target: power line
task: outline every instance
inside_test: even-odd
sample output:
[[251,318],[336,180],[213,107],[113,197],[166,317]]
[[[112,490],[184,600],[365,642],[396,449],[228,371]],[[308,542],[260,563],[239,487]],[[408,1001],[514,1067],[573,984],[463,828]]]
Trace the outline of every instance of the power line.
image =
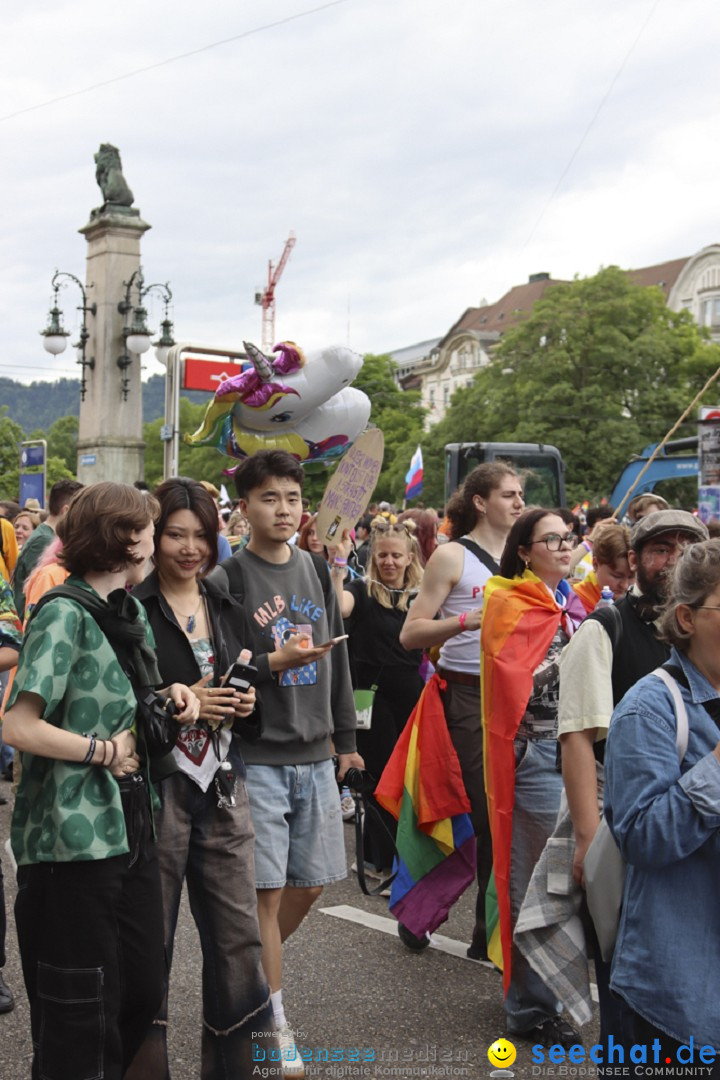
[[329,2],[248,30],[232,36],[133,70],[56,97],[0,117],[0,122],[4,122],[30,112],[36,111],[113,84],[168,65],[281,26],[346,3],[352,0],[329,0]]
[[532,228],[528,237],[521,250],[525,251],[533,238],[548,209],[558,193],[565,179],[581,150],[605,105],[609,99],[631,56],[638,44],[659,5],[660,0],[655,0],[650,10],[624,57],[571,155],[546,203]]

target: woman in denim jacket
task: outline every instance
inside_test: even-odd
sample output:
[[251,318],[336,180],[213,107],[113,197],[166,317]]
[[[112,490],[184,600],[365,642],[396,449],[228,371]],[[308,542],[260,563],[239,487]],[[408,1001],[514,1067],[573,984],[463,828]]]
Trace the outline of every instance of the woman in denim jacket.
[[[627,694],[613,714],[605,757],[605,814],[628,867],[622,911],[611,976],[611,988],[624,1001],[622,1039],[626,1047],[661,1040],[661,1062],[671,1055],[675,1066],[679,1046],[694,1041],[694,1064],[708,1066],[714,1058],[709,1048],[699,1057],[702,1047],[720,1049],[720,720],[720,540],[710,540],[687,547],[675,566],[669,596],[661,621],[663,635],[673,647],[670,662],[687,708],[689,728],[688,747],[680,763],[676,746],[676,713],[670,694],[658,677],[646,676]],[[712,1074],[720,1075],[720,1057]]]

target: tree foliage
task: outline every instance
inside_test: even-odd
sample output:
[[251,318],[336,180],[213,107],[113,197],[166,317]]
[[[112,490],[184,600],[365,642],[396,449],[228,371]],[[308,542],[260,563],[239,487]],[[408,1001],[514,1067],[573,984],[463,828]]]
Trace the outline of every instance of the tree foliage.
[[[4,405],[0,410],[0,498],[17,500],[19,496],[20,476],[20,445],[27,437],[19,424],[7,417],[7,409]],[[46,486],[48,490],[57,480],[64,478],[74,478],[76,468],[69,469],[64,459],[53,445],[48,436],[48,455],[46,463]],[[45,436],[41,433],[32,438],[41,438]]]
[[[223,482],[232,495],[231,485],[227,477],[223,475],[223,470],[230,468],[236,463],[212,447],[193,447],[184,442],[181,437],[179,452],[179,474],[210,482],[219,488]],[[151,489],[159,484],[163,477],[163,456],[164,444],[160,437],[160,430],[163,424],[162,417],[144,425],[145,457],[145,479]],[[182,434],[191,434],[200,426],[207,407],[206,403],[194,404],[187,399],[180,397],[179,429]]]
[[[453,441],[500,441],[543,442],[558,446],[565,461],[569,502],[607,497],[623,465],[645,446],[661,440],[720,362],[720,348],[709,342],[687,311],[669,311],[660,288],[635,286],[624,272],[612,266],[592,277],[550,287],[525,321],[505,333],[489,364],[477,374],[471,386],[455,394],[445,418],[426,435],[426,501],[442,499],[442,446]],[[677,436],[696,434],[694,416]]]

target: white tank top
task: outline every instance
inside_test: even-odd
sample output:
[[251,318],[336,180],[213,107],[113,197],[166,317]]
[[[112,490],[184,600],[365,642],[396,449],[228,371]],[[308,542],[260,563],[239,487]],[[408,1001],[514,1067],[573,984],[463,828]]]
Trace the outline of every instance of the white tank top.
[[[464,560],[462,573],[458,582],[448,595],[439,612],[441,618],[458,616],[464,611],[482,607],[484,586],[493,574],[471,551],[462,546]],[[457,634],[446,641],[440,648],[439,666],[454,671],[480,675],[480,634],[479,630],[470,630]]]

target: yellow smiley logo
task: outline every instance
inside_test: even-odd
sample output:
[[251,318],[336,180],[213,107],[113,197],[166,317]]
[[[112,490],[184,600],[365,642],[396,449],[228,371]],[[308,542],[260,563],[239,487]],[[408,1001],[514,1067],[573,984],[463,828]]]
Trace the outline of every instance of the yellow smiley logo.
[[488,1059],[492,1065],[501,1068],[508,1068],[516,1061],[516,1049],[514,1045],[506,1039],[500,1038],[491,1045],[488,1050]]

